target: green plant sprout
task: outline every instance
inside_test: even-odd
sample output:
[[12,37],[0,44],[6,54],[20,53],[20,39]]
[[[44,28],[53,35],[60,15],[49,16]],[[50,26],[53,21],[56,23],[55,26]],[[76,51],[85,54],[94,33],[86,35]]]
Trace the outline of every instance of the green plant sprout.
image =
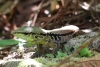
[[65,50],[69,56],[70,53],[71,54],[70,48],[67,46],[66,45]]
[[89,57],[93,56],[92,51],[91,51],[87,48],[83,48],[80,52],[80,54],[79,52],[80,56],[84,57],[83,56]]
[[59,49],[57,52],[56,58],[59,58],[69,56],[65,53],[64,53]]
[[[88,49],[90,48],[86,47],[82,49],[81,50],[79,53],[80,56],[85,57],[83,56],[88,57],[89,57],[93,56],[92,51]],[[83,42],[82,46],[83,44],[83,47],[86,43],[87,42]]]
[[18,44],[19,42],[19,41],[12,39],[7,39],[3,40],[0,40],[0,47],[5,47]]

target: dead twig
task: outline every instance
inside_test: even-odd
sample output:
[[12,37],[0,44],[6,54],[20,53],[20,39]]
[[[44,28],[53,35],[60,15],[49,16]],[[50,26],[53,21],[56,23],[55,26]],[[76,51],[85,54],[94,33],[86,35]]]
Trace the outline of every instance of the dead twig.
[[4,5],[1,6],[0,10],[0,14],[6,14],[10,12],[17,4],[19,0],[9,1],[11,0],[7,1]]
[[[38,13],[38,11],[37,11],[34,16],[34,18],[30,26],[34,26],[37,19]],[[40,9],[44,1],[45,0],[42,0],[42,1],[38,6],[37,8]]]

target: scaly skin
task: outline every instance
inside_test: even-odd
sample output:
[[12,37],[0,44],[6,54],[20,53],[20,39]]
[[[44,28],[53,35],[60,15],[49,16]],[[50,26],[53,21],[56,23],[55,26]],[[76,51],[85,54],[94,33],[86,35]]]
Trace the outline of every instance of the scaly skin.
[[[56,46],[53,51],[53,53],[54,55],[57,51],[58,50],[61,48],[62,49],[64,49],[64,44],[62,43],[65,43],[69,40],[73,33],[77,32],[78,30],[79,32],[79,28],[78,27],[73,25],[68,25],[70,26],[66,26],[59,28],[51,30],[46,30],[41,28],[35,27],[30,27],[24,26],[12,32],[15,33],[20,33],[28,35],[29,34],[34,34],[32,35],[36,34],[37,35],[48,36],[51,38],[49,39],[47,40],[52,40],[56,45]],[[38,47],[41,48],[43,47]],[[69,37],[69,35],[70,35],[70,36]]]
[[70,35],[71,35],[76,32],[80,30],[79,29],[78,27],[73,25],[68,25],[70,26],[66,26],[59,28],[51,30],[46,30],[41,28],[35,27],[30,27],[24,26],[14,31],[13,32],[13,33],[17,33],[30,34],[30,33],[33,34],[37,34],[45,36],[50,36],[52,40],[53,40],[57,43],[62,43],[68,41],[66,40],[70,38],[68,38],[69,36]]

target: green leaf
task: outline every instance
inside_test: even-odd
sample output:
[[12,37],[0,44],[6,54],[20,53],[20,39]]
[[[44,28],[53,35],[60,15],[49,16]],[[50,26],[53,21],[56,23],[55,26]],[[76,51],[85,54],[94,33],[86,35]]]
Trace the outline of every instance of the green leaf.
[[60,48],[58,52],[57,50],[57,53],[56,58],[59,58],[69,56],[67,54],[62,52]]
[[58,58],[62,57],[62,52],[60,50],[58,51],[57,52],[56,58]]
[[65,48],[66,51],[70,51],[70,49],[67,45]]
[[89,50],[88,48],[83,48],[80,52],[80,56],[84,56],[88,54]]
[[93,56],[92,52],[90,50],[87,54],[88,58],[89,57]]
[[74,49],[75,50],[79,47],[76,45],[73,47]]
[[12,45],[14,45],[15,43],[15,45],[19,43],[19,41],[12,39],[8,39],[6,40],[0,40],[0,47],[6,47]]

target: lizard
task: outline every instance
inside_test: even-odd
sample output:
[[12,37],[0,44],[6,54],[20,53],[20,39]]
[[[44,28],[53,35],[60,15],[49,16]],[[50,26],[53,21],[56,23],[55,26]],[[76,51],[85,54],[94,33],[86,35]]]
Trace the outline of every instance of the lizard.
[[69,26],[63,26],[63,27],[50,30],[47,30],[39,27],[25,26],[22,27],[17,29],[18,30],[14,30],[13,33],[19,33],[28,35],[29,34],[35,35],[36,33],[37,37],[39,35],[45,36],[49,36],[50,40],[52,40],[56,45],[53,51],[53,55],[54,54],[56,53],[59,48],[60,50],[60,47],[64,48],[64,45],[62,44],[66,43],[67,43],[67,42],[70,38],[70,36],[71,38],[74,33],[79,31],[79,28],[77,26],[71,25],[67,25]]

